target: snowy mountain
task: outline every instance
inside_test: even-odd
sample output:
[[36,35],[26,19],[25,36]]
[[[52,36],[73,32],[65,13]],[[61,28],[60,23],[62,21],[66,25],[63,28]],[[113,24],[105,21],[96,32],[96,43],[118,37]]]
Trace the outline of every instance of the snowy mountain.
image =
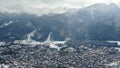
[[[110,4],[98,3],[87,7],[76,10],[69,10],[66,12],[65,12],[58,14],[53,14],[53,13],[46,15],[39,16],[25,13],[18,14],[16,13],[0,13],[0,40],[3,41],[13,41],[17,39],[17,40],[26,38],[26,35],[30,33],[35,30],[36,31],[34,37],[33,35],[32,39],[37,40],[44,41],[47,37],[50,32],[52,32],[54,40],[63,40],[68,37],[73,38],[71,39],[83,40],[87,40],[85,39],[92,40],[101,40],[99,41],[108,40],[120,40],[120,25],[119,27],[120,21],[120,8],[114,4],[112,3]],[[60,9],[59,7],[58,11]],[[57,11],[56,9],[55,11]]]

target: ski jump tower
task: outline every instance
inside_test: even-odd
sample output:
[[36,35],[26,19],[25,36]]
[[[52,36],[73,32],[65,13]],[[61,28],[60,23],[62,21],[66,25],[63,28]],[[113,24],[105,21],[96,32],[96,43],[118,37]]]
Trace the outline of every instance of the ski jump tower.
[[48,36],[48,37],[45,42],[47,44],[51,44],[49,43],[53,42],[52,32],[50,32]]

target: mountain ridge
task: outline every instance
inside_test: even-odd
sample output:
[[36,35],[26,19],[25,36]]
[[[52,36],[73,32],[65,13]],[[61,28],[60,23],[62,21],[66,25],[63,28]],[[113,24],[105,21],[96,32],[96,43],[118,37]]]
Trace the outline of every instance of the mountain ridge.
[[[33,31],[34,30],[36,30],[35,37],[34,35],[33,39],[38,40],[45,40],[50,32],[53,32],[54,38],[56,40],[63,40],[68,37],[71,37],[72,39],[83,40],[87,40],[85,39],[92,40],[101,40],[99,41],[108,40],[120,40],[119,38],[120,36],[120,26],[118,26],[120,17],[118,14],[120,13],[120,8],[116,6],[114,5],[116,4],[108,4],[110,5],[105,4],[94,4],[94,5],[84,8],[70,12],[67,13],[67,12],[60,14],[52,14],[40,16],[33,15],[25,13],[19,14],[4,13],[0,13],[0,26],[5,23],[11,21],[15,22],[13,23],[9,26],[0,29],[0,35],[1,33],[0,40],[5,40],[5,39],[9,40],[13,40],[25,38],[25,35]],[[97,5],[102,8],[101,9],[96,7],[96,5]],[[13,39],[8,38],[10,37],[13,37]]]

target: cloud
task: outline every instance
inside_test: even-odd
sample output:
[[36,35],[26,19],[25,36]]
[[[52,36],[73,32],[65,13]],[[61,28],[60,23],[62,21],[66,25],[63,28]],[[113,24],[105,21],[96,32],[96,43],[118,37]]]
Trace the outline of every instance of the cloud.
[[96,3],[112,3],[110,2],[116,3],[120,2],[120,0],[0,0],[0,9],[1,7],[0,11],[5,11],[14,12],[18,11],[16,12],[23,12],[21,11],[32,13],[47,13],[53,9],[58,7],[62,7],[65,8],[63,7],[70,8],[79,8],[83,7]]

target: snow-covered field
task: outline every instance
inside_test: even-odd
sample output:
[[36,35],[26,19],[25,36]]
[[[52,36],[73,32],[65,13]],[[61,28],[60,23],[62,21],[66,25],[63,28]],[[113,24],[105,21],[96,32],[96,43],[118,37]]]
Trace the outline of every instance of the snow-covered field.
[[117,43],[120,47],[120,41],[106,41],[112,43]]

